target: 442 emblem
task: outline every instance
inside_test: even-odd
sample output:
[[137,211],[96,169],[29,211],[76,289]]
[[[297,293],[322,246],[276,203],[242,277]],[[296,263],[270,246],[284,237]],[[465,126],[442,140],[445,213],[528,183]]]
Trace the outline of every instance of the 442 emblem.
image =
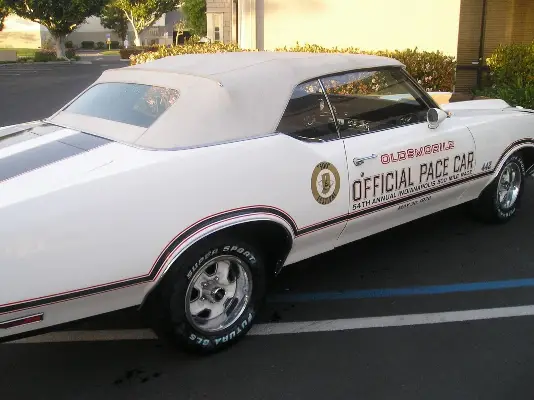
[[335,166],[328,162],[321,162],[314,168],[311,179],[311,190],[314,197],[317,202],[322,205],[326,205],[334,201],[338,194],[340,189],[340,176],[338,171]]
[[487,171],[491,170],[492,165],[492,161],[487,161],[489,162],[485,162],[482,166],[482,171]]

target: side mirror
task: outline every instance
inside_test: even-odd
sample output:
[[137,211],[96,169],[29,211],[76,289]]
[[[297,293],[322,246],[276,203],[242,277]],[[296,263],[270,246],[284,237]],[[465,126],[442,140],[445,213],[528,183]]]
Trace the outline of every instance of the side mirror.
[[429,108],[427,115],[428,127],[431,129],[435,129],[445,120],[449,117],[449,114],[442,110],[437,108],[431,108],[430,110]]

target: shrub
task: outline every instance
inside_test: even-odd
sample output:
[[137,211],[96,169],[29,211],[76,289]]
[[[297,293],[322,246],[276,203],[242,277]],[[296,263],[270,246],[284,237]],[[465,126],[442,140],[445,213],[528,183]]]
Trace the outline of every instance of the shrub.
[[69,59],[75,59],[76,57],[76,53],[75,49],[71,48],[67,48],[65,52],[65,57],[67,57]]
[[82,41],[81,43],[81,47],[84,49],[94,49],[95,44],[94,41]]
[[434,52],[420,51],[416,48],[415,49],[395,50],[365,51],[355,47],[341,48],[327,48],[316,45],[304,45],[302,46],[297,43],[296,47],[286,48],[278,48],[274,51],[306,52],[317,53],[339,53],[364,54],[388,57],[395,59],[406,65],[406,69],[419,84],[427,91],[453,91],[456,63],[454,57],[448,56],[439,51]]
[[97,49],[104,49],[105,47],[105,43],[101,41],[97,42],[96,45]]
[[132,55],[137,55],[142,53],[146,51],[142,48],[130,48],[126,49],[124,48],[119,51],[121,59],[125,59],[124,60],[131,58]]
[[121,48],[119,52],[121,57],[121,59],[130,59],[132,55],[138,55],[142,53],[152,52],[158,50],[160,46],[154,45],[150,46],[136,47],[131,47],[127,49],[123,48]]
[[475,91],[476,95],[483,96],[488,98],[501,99],[505,101],[512,106],[522,106],[522,107],[534,110],[534,85],[527,85],[523,87],[518,87],[503,85],[504,86],[489,87],[478,90]]
[[504,100],[512,106],[520,106],[534,110],[534,41],[529,44],[522,44],[500,45],[486,61],[490,70],[489,85],[481,90],[475,90],[475,94],[494,98],[498,98]]
[[69,40],[70,41],[66,41],[65,43],[65,47],[66,49],[70,49],[74,47],[73,42]]
[[37,62],[44,62],[55,61],[57,60],[56,53],[55,51],[51,50],[40,50],[35,52],[34,61]]
[[132,65],[148,62],[169,56],[173,56],[186,54],[209,53],[234,52],[243,51],[249,51],[240,48],[238,45],[232,43],[226,44],[219,42],[208,44],[201,43],[193,41],[188,41],[183,45],[167,47],[163,46],[158,46],[155,50],[142,52],[138,54],[135,54],[130,57]]
[[119,49],[120,46],[120,42],[118,41],[111,41],[110,44],[111,49]]
[[492,83],[497,86],[509,86],[522,87],[526,85],[534,84],[534,41],[529,44],[522,44],[500,45],[486,61],[490,69],[490,79]]
[[[317,45],[301,45],[297,44],[293,47],[278,48],[274,51],[306,52],[317,53],[337,53],[368,54],[388,57],[396,59],[406,65],[408,71],[426,91],[453,91],[456,62],[454,57],[448,56],[439,51],[431,52],[412,49],[389,51],[364,51],[354,47],[344,48],[328,48]],[[218,42],[209,44],[200,43],[196,39],[187,41],[184,45],[167,48],[162,46],[155,51],[150,52],[132,53],[131,65],[152,61],[159,58],[183,54],[198,53],[213,53],[222,52],[245,51],[234,44],[226,44]]]
[[54,50],[55,48],[55,41],[51,38],[53,37],[47,37],[42,43],[41,48],[44,50]]

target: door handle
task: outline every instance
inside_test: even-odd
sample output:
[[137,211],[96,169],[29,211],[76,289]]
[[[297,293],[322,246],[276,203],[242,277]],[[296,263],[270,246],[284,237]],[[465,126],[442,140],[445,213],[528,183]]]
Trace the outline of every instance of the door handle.
[[368,160],[376,158],[377,156],[376,154],[372,154],[372,155],[364,157],[356,158],[353,159],[353,161],[356,166],[358,166],[362,165],[365,161],[366,160]]

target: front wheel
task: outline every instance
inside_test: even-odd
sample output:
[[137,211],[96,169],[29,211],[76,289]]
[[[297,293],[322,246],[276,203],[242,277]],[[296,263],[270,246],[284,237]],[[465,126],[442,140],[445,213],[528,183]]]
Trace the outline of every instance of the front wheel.
[[263,256],[253,245],[232,237],[226,237],[215,239],[207,238],[187,251],[171,268],[165,277],[161,287],[158,300],[154,305],[153,314],[159,317],[154,329],[159,336],[178,344],[182,349],[198,353],[212,353],[228,347],[243,337],[251,328],[266,291],[266,283]]
[[479,197],[473,204],[475,215],[488,222],[492,222],[501,223],[509,221],[516,213],[520,205],[520,201],[524,190],[525,180],[525,167],[522,158],[515,153],[506,160],[499,173],[489,186],[485,188]]

